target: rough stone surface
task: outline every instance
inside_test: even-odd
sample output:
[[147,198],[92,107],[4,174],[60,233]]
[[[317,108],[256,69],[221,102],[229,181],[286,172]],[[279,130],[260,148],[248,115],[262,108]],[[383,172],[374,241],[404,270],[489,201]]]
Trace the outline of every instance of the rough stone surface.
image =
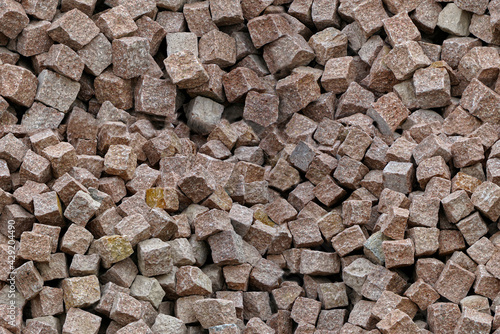
[[304,334],[497,333],[500,325],[500,224],[500,55],[500,0],[471,0],[93,0],[0,0],[0,334],[119,334],[136,333]]

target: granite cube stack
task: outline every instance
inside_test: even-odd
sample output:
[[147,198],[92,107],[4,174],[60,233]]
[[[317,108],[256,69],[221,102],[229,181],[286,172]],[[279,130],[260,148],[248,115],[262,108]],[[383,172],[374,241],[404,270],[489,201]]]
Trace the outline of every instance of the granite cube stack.
[[0,0],[0,334],[404,334],[500,334],[500,0]]

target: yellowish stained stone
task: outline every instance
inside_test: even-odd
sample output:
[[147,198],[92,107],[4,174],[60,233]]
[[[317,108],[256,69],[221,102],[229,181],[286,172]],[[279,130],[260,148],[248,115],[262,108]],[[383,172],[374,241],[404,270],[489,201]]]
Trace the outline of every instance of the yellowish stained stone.
[[56,194],[57,203],[58,209],[59,212],[61,217],[63,217],[63,209],[58,195]]
[[458,190],[463,190],[467,192],[469,196],[473,193],[478,186],[482,184],[482,181],[474,177],[469,175],[462,172],[458,172],[452,180],[452,191],[454,192]]
[[151,188],[146,190],[146,203],[152,208],[160,208],[164,209],[166,206],[164,194],[164,189],[162,188]]
[[161,188],[151,188],[146,190],[146,202],[149,207],[154,208],[159,208],[164,209],[169,212],[173,212],[178,210],[179,206],[178,196],[174,188]]
[[265,211],[261,209],[257,209],[254,213],[254,219],[261,221],[264,224],[275,228],[276,224],[272,219],[271,220],[268,216],[265,212]]
[[430,67],[437,68],[442,68],[446,67],[446,63],[445,65],[444,61],[435,61],[437,62],[433,62],[430,66]]
[[103,247],[107,254],[101,254],[101,256],[106,258],[107,262],[115,263],[123,260],[130,256],[133,252],[132,246],[128,240],[124,236],[116,235],[111,236],[105,236],[98,240],[103,242]]

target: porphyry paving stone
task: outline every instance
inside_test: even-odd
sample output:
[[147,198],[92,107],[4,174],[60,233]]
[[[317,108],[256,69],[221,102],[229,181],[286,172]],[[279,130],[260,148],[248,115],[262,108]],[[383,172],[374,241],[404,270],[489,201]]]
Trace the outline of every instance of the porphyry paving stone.
[[[497,333],[500,329],[500,69],[500,0],[100,0],[0,0],[0,333],[140,334],[293,334]],[[15,292],[8,288],[11,276],[15,277]]]

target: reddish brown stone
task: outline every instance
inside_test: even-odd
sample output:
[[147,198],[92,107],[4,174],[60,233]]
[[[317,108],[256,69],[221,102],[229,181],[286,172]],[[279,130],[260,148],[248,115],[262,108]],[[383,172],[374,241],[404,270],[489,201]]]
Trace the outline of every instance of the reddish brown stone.
[[48,31],[49,36],[54,40],[60,43],[65,44],[74,49],[79,50],[91,41],[99,33],[99,29],[89,17],[77,9],[73,9],[63,15],[53,22]]

